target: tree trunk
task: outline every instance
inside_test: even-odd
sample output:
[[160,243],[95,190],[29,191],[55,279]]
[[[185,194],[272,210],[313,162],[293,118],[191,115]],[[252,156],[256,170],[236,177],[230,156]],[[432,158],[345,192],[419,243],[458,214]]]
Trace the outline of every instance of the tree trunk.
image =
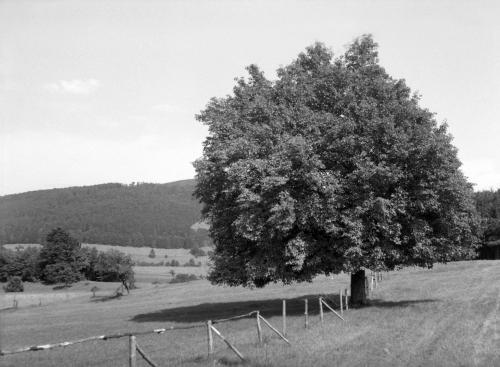
[[360,305],[365,305],[367,302],[367,291],[365,285],[365,270],[359,270],[355,273],[351,273],[351,297],[350,299],[353,306]]

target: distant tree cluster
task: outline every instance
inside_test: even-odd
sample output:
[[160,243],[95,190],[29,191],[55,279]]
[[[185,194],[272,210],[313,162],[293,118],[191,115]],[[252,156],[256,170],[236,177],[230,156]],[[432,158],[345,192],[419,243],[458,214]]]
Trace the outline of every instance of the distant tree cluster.
[[500,245],[500,189],[495,191],[489,190],[475,193],[475,198],[477,210],[481,217],[482,230],[482,239],[483,245],[481,248],[480,253],[481,257],[488,258],[489,247],[492,245]]
[[61,283],[68,285],[83,279],[108,282],[121,282],[128,290],[134,283],[133,262],[130,256],[116,250],[109,250],[105,252],[98,251],[94,248],[83,248],[79,242],[65,231],[57,227],[48,234],[41,249],[30,247],[24,249],[20,246],[14,251],[0,247],[0,281],[4,282],[17,277],[22,281],[27,281],[31,282],[40,281],[46,284],[54,284]]
[[180,266],[180,262],[174,259],[170,260],[172,261],[167,261],[165,262],[165,266],[177,267]]
[[196,275],[192,274],[176,274],[174,278],[169,282],[173,284],[187,282],[197,280],[199,279]]
[[198,257],[202,257],[207,255],[205,251],[197,247],[195,247],[190,250],[190,254],[197,258]]
[[200,218],[200,204],[191,196],[194,189],[194,179],[166,184],[136,184],[130,185],[110,184],[39,191],[0,197],[0,221],[3,225],[3,229],[0,233],[0,244],[11,243],[40,243],[46,233],[56,227],[63,227],[82,242],[141,247],[172,248],[189,248],[203,246],[209,242],[207,230],[201,228],[195,231],[190,228]]
[[201,267],[202,263],[199,261],[197,262],[192,258],[182,266],[187,267]]

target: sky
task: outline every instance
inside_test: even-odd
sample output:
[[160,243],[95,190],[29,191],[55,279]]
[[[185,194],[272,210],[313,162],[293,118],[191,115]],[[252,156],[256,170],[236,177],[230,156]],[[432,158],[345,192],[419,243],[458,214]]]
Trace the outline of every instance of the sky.
[[405,79],[408,85],[422,96],[421,105],[436,113],[437,121],[448,123],[465,174],[478,190],[500,188],[500,21],[500,1],[289,1],[152,1],[76,0],[50,1],[0,0],[0,195],[61,187],[89,185],[110,182],[149,182],[162,183],[194,177],[193,161],[200,157],[207,130],[195,117],[212,97],[222,97],[231,93],[235,77],[245,76],[245,66],[255,63],[273,80],[277,67],[288,64],[310,44],[321,41],[338,55],[358,36],[370,32],[379,46],[380,63],[392,77]]

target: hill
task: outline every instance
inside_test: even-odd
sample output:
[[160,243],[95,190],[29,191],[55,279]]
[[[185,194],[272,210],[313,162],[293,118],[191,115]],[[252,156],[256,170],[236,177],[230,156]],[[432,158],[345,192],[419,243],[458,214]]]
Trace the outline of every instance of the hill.
[[56,227],[62,227],[83,242],[109,244],[140,247],[145,246],[168,248],[189,248],[205,244],[208,240],[206,229],[196,226],[192,230],[191,226],[200,220],[200,205],[192,196],[196,180],[184,180],[165,184],[152,184],[144,183],[127,185],[112,183],[100,185],[36,191],[0,197],[0,243],[39,243],[50,230]]

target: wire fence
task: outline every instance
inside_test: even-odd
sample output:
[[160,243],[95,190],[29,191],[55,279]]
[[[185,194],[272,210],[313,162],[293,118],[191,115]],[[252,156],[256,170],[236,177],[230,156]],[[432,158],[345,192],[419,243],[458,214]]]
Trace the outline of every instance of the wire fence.
[[[149,338],[144,338],[138,341],[136,337],[147,337],[174,332],[193,330],[193,333],[188,336],[192,339],[197,339],[197,347],[198,351],[201,344],[207,343],[208,359],[214,360],[214,336],[223,341],[231,351],[244,361],[246,358],[236,345],[234,341],[227,338],[216,325],[243,319],[254,319],[257,332],[257,341],[260,346],[264,343],[262,332],[263,326],[271,330],[281,340],[288,345],[293,345],[287,337],[287,315],[296,315],[304,310],[304,328],[310,328],[309,318],[311,309],[318,307],[320,319],[320,324],[324,322],[326,312],[332,313],[338,318],[345,322],[344,314],[348,309],[350,295],[346,289],[340,291],[337,298],[330,295],[322,295],[317,298],[308,298],[289,300],[282,300],[282,325],[281,330],[262,315],[271,309],[265,308],[226,318],[210,320],[189,325],[158,328],[150,330],[135,330],[117,333],[93,336],[79,339],[49,344],[34,345],[10,350],[0,350],[0,356],[6,356],[46,350],[59,349],[79,344],[95,343],[99,341],[108,341],[128,338],[129,344],[126,358],[123,352],[123,346],[112,346],[113,351],[110,355],[114,355],[114,362],[121,360],[120,365],[125,364],[127,359],[129,367],[137,367],[138,355],[145,364],[154,367],[159,366],[148,353],[153,352],[159,352],[165,348],[156,348]],[[368,291],[373,291],[383,279],[377,272],[366,278],[365,284]],[[194,329],[206,329],[205,337],[196,337],[200,334]],[[106,359],[92,363],[93,366],[106,365]],[[54,360],[58,359],[54,355]]]

